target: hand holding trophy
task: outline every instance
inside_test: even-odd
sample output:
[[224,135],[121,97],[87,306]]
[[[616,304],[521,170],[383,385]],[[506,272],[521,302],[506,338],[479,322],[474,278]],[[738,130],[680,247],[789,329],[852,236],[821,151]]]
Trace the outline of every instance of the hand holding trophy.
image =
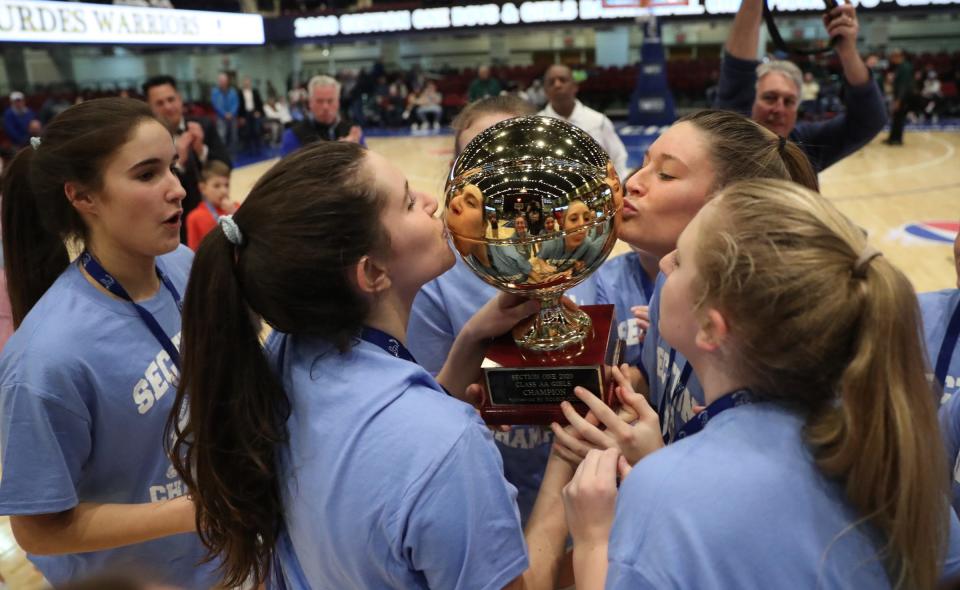
[[574,310],[560,303],[563,291],[583,281],[602,264],[616,241],[622,198],[621,183],[607,154],[584,131],[564,121],[539,115],[506,120],[482,132],[469,143],[453,166],[446,185],[445,218],[453,243],[467,264],[481,279],[502,290],[541,300],[541,312],[515,328],[512,335],[495,340],[488,349],[484,369],[486,391],[480,412],[489,424],[543,424],[563,419],[558,403],[565,400],[583,406],[572,392],[578,384],[609,400],[610,389],[605,368],[619,363],[620,345],[615,329],[613,306],[588,306]]

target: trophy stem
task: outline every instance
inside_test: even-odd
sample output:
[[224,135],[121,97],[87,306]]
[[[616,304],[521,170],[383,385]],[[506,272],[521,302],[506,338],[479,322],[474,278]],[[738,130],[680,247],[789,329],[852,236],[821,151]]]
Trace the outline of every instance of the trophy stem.
[[538,352],[550,352],[562,350],[571,346],[581,344],[591,332],[592,324],[589,315],[582,311],[569,309],[560,302],[560,293],[540,298],[541,306],[539,313],[530,320],[518,325],[513,332],[515,342],[522,349]]

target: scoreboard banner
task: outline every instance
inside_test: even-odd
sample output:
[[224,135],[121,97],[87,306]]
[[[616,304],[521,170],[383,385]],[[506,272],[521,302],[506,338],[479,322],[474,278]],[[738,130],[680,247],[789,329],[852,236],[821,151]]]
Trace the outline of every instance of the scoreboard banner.
[[265,41],[263,17],[259,15],[112,5],[40,0],[0,0],[0,42],[99,44],[202,45],[262,45]]
[[[359,35],[428,31],[445,31],[484,27],[506,27],[520,25],[555,24],[635,19],[648,16],[719,16],[736,14],[741,0],[648,0],[646,6],[637,6],[638,2],[617,2],[609,0],[532,0],[524,2],[469,4],[454,6],[382,11],[357,12],[337,15],[267,18],[268,41],[287,41],[346,38]],[[860,11],[960,5],[960,0],[851,0]],[[823,12],[824,0],[768,0],[770,10],[781,13]]]

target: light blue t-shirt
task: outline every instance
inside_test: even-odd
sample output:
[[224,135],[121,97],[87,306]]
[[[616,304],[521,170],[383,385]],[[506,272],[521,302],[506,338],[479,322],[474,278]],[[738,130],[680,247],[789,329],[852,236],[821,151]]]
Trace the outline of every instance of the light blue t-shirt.
[[[187,493],[164,451],[163,429],[176,395],[177,368],[130,303],[109,297],[86,280],[75,263],[67,268],[31,310],[0,355],[0,448],[2,452],[2,475],[0,479],[0,513],[7,515],[41,515],[67,511],[82,503],[133,504],[164,501]],[[28,556],[46,578],[56,585],[109,569],[131,569],[155,575],[167,583],[191,589],[208,588],[217,581],[212,565],[196,566],[205,553],[196,534],[184,534],[110,550],[55,556]],[[181,316],[170,292],[161,285],[155,296],[142,303],[179,348]],[[183,245],[174,252],[158,258],[158,265],[166,272],[183,297],[193,254]]]
[[640,327],[630,307],[648,304],[654,288],[654,282],[646,274],[640,263],[638,255],[633,251],[608,260],[590,277],[596,284],[596,303],[601,304],[613,304],[615,308],[618,334],[625,344],[623,361],[632,366],[638,366],[642,364],[643,343],[640,339]]
[[[960,389],[960,344],[954,348],[944,380],[939,417],[951,474],[952,490],[952,502],[955,512],[960,515],[960,396],[955,395]],[[953,314],[960,304],[960,289],[948,289],[940,291],[919,294],[918,299],[923,321],[925,345],[931,372],[930,377],[933,381],[933,375],[940,352],[945,342],[946,330]]]
[[653,296],[649,305],[650,325],[644,341],[642,352],[642,369],[648,380],[651,405],[658,410],[661,417],[661,427],[667,442],[674,441],[678,430],[694,415],[693,409],[695,405],[704,405],[704,396],[702,386],[686,359],[661,336],[659,328],[659,306],[662,289],[667,276],[660,272],[657,278]]
[[[960,304],[960,289],[949,289],[940,291],[918,294],[918,300],[921,312],[924,329],[924,338],[931,371],[935,369],[939,353],[945,342],[946,330],[953,314]],[[945,377],[942,402],[944,402],[960,390],[960,343],[954,349]]]
[[[803,418],[769,401],[732,408],[711,419],[700,433],[678,441],[641,460],[620,486],[609,549],[608,590],[681,588],[716,589],[821,588],[887,588],[891,587],[877,554],[882,545],[878,532],[867,525],[851,526],[860,518],[845,496],[842,485],[821,475],[802,437]],[[944,578],[960,573],[960,525],[951,511],[950,543]]]
[[[456,337],[470,318],[488,301],[497,294],[498,290],[477,277],[458,254],[454,267],[422,287],[414,302],[408,327],[408,348],[421,365],[434,376],[441,370]],[[526,523],[538,493],[553,440],[552,432],[547,428],[535,425],[513,426],[509,432],[496,432],[494,437],[503,459],[504,477],[518,489],[518,500],[522,521]],[[580,305],[593,304],[595,296],[594,284],[588,279],[565,294]]]
[[960,516],[960,396],[954,395],[940,406],[939,413],[940,426],[945,445],[947,457],[951,471],[952,493],[952,502],[955,512]]
[[421,366],[395,357],[373,344],[360,340],[344,354],[325,341],[309,336],[283,336],[273,339],[267,349],[290,400],[289,442],[280,452],[280,476],[285,528],[291,542],[279,544],[279,557],[286,584],[291,590],[336,588],[405,589],[423,588],[472,589],[502,588],[527,569],[528,560],[513,488],[503,479],[501,462],[488,431],[472,407],[447,395]]

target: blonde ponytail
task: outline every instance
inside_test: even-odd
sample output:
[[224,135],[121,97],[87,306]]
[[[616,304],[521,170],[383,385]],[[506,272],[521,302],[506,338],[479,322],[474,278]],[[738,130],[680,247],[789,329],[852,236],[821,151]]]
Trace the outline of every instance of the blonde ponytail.
[[870,251],[862,232],[823,197],[793,183],[777,180],[753,180],[730,185],[707,205],[695,258],[700,278],[698,304],[719,308],[728,318],[736,348],[736,369],[759,396],[799,407],[807,416],[805,436],[821,472],[842,482],[852,507],[886,539],[880,555],[894,588],[935,588],[947,544],[949,519],[948,482],[936,413],[935,397],[927,381],[916,298],[908,279],[887,260]]
[[847,497],[865,519],[884,533],[887,541],[883,557],[894,588],[934,588],[938,580],[948,536],[948,482],[941,467],[947,463],[939,437],[935,397],[925,377],[924,358],[918,329],[920,316],[912,286],[901,272],[881,257],[866,264],[865,277],[856,280],[863,293],[860,317],[853,342],[853,355],[840,380],[840,405],[828,407],[808,420],[807,439],[813,448],[818,466],[827,475],[844,479]]

